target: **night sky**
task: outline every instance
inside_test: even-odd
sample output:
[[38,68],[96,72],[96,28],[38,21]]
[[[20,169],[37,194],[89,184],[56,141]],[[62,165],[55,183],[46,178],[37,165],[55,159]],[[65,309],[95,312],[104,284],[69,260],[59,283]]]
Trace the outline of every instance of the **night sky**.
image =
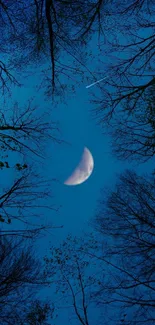
[[[44,161],[40,171],[46,177],[54,180],[51,187],[54,197],[52,201],[58,210],[51,212],[42,218],[43,223],[49,224],[52,220],[54,226],[63,226],[63,229],[57,229],[49,230],[46,235],[35,243],[38,256],[43,257],[45,254],[50,256],[49,248],[53,245],[59,246],[67,237],[68,233],[74,236],[80,236],[93,230],[90,224],[98,208],[98,201],[101,196],[101,189],[105,190],[108,188],[113,189],[120,174],[127,168],[132,168],[136,171],[142,173],[153,169],[154,165],[152,161],[142,164],[136,162],[118,161],[111,151],[111,139],[109,135],[101,129],[91,112],[94,106],[90,101],[92,94],[89,89],[86,89],[87,82],[81,82],[80,86],[76,88],[75,94],[70,94],[64,103],[60,103],[55,107],[50,99],[46,100],[43,92],[38,93],[35,99],[36,105],[38,102],[42,113],[45,107],[52,112],[53,119],[59,123],[60,137],[66,142],[59,144],[55,144],[48,141],[46,150],[48,158]],[[64,182],[78,164],[85,146],[91,151],[94,159],[94,169],[92,174],[89,179],[80,185],[74,186],[65,186]],[[57,325],[63,324],[67,325],[69,321],[67,308],[63,308],[58,313],[58,317],[53,324]],[[34,75],[26,81],[27,88],[26,95],[27,98],[35,96],[35,90],[34,85],[37,80]],[[44,298],[48,297],[51,301],[55,300],[55,295],[51,289],[42,289],[39,297]],[[101,313],[97,311],[94,315],[93,307],[89,314],[94,325],[98,320],[98,315]],[[71,316],[70,324],[74,325],[78,324],[77,320]],[[25,87],[22,94],[17,99],[22,101],[25,96]],[[99,86],[95,85],[91,88],[94,93],[98,91]],[[96,45],[96,39],[91,44],[93,49]],[[111,310],[112,315],[115,310]]]
[[[47,112],[58,125],[58,137],[61,139],[60,144],[47,140],[45,151],[46,151],[46,159],[42,160],[30,154],[28,161],[33,163],[35,158],[38,172],[46,178],[51,180],[51,187],[53,195],[51,203],[55,205],[56,211],[45,212],[45,214],[41,221],[46,224],[52,222],[57,229],[51,229],[45,233],[45,235],[37,240],[34,245],[38,256],[42,259],[45,255],[50,256],[49,250],[52,245],[58,246],[67,238],[68,234],[75,236],[80,236],[93,230],[91,223],[96,213],[101,195],[101,189],[113,189],[120,174],[126,169],[133,169],[139,173],[150,172],[154,167],[154,161],[152,160],[142,164],[136,161],[124,161],[118,160],[112,152],[111,145],[112,141],[111,137],[108,133],[108,127],[103,129],[98,123],[98,119],[92,111],[98,106],[91,102],[93,95],[97,95],[101,92],[100,84],[95,85],[88,89],[85,87],[94,82],[94,79],[86,76],[82,79],[77,75],[76,80],[68,81],[70,85],[75,87],[75,91],[66,93],[64,100],[57,99],[57,105],[53,100],[52,96],[46,96],[44,87],[37,89],[39,77],[44,65],[36,66],[32,65],[27,68],[25,65],[25,71],[29,76],[23,78],[23,72],[16,71],[15,74],[22,83],[22,87],[12,87],[12,97],[7,96],[7,105],[10,105],[15,98],[21,104],[26,103],[29,98],[33,98],[34,103],[38,106],[38,115]],[[91,50],[93,54],[85,63],[88,69],[92,70],[97,80],[106,76],[108,81],[107,69],[111,58],[99,50],[97,33],[93,37],[84,50],[87,51]],[[81,184],[76,186],[65,186],[64,182],[78,164],[83,152],[85,146],[89,149],[94,159],[94,170],[88,180]],[[78,325],[77,320],[73,318],[69,324],[66,310],[65,308],[55,321],[50,323],[56,325],[65,324]],[[55,298],[52,289],[46,288],[38,295],[42,298],[49,297],[53,302]],[[7,181],[10,182],[16,173],[7,170]],[[92,308],[91,315],[92,325],[97,324],[96,315]],[[10,153],[10,157],[12,166],[19,154]],[[6,170],[1,173],[1,184],[5,183],[6,179]],[[69,60],[66,54],[62,54],[65,64]],[[20,229],[21,223],[15,222],[16,229]],[[117,59],[121,57],[121,53],[117,52]],[[124,41],[124,37],[120,35],[120,41]],[[9,228],[6,225],[2,225],[2,229]],[[49,66],[49,62],[44,64],[45,68]],[[98,60],[102,54],[102,63]],[[142,37],[146,37],[146,32],[144,32]],[[9,229],[14,228],[13,223]]]
[[[87,224],[92,217],[96,209],[97,201],[100,196],[101,187],[114,186],[117,172],[118,174],[128,166],[128,164],[117,160],[112,154],[110,146],[111,142],[110,137],[106,134],[102,134],[102,129],[97,125],[97,121],[92,114],[92,110],[94,106],[90,101],[92,94],[89,89],[85,89],[87,85],[92,83],[92,80],[81,82],[80,86],[74,85],[76,90],[75,94],[70,92],[64,103],[60,103],[55,107],[50,98],[46,98],[43,89],[36,93],[36,88],[38,80],[37,76],[39,69],[24,81],[24,86],[20,90],[15,87],[12,98],[16,100],[18,98],[19,103],[25,103],[30,98],[34,98],[34,102],[39,108],[41,115],[46,110],[50,113],[54,121],[58,122],[59,131],[58,136],[65,142],[60,144],[48,142],[46,148],[47,157],[45,161],[40,161],[44,166],[41,171],[45,177],[56,180],[52,185],[52,189],[54,196],[54,205],[60,207],[58,213],[53,212],[51,216],[46,219],[51,218],[56,225],[64,225],[63,229],[52,232],[53,238],[47,236],[42,240],[60,241],[70,232],[75,235],[79,233],[88,226]],[[85,146],[87,147],[93,155],[94,163],[94,169],[92,174],[88,180],[80,185],[76,186],[68,186],[64,185],[64,181],[72,172],[79,163]],[[96,39],[90,43],[92,49],[96,48]],[[94,92],[97,92],[99,86],[95,85],[90,89]],[[93,69],[91,60],[89,68]],[[99,54],[95,50],[95,55]],[[45,247],[45,242],[41,247]],[[20,77],[22,83],[22,77]]]

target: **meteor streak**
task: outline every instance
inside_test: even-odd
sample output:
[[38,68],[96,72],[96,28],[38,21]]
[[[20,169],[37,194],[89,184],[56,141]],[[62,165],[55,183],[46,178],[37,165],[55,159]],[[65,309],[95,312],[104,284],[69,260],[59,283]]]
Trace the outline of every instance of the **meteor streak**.
[[89,88],[94,85],[98,83],[107,78],[108,77],[105,77],[101,79],[85,87],[88,88]]

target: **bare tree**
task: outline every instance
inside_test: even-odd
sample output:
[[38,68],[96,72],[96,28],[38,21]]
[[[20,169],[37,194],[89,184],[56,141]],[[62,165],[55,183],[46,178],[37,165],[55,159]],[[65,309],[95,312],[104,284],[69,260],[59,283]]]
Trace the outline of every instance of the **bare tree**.
[[118,118],[115,122],[112,127],[111,134],[113,139],[112,148],[116,156],[120,159],[135,159],[141,162],[145,162],[151,158],[155,156],[155,98],[154,94],[155,86],[153,86],[148,88],[145,95],[141,99],[139,103],[139,111],[134,112],[130,115],[125,114]]
[[3,96],[5,92],[6,89],[10,94],[10,83],[15,85],[20,86],[20,84],[11,72],[10,67],[6,65],[3,61],[0,60],[0,88],[2,91]]
[[[154,5],[152,0],[142,2],[130,0],[129,2],[123,1],[118,4],[114,1],[99,0],[97,1],[80,1],[76,0],[72,1],[42,0],[30,0],[27,4],[17,1],[13,1],[9,0],[7,4],[1,1],[1,16],[3,35],[1,42],[6,45],[2,47],[4,53],[8,51],[8,43],[14,51],[15,48],[17,54],[13,61],[9,58],[10,65],[15,65],[20,69],[24,66],[32,62],[42,64],[50,59],[51,63],[49,69],[44,69],[45,77],[43,84],[47,81],[48,83],[48,92],[58,91],[63,93],[66,88],[66,83],[63,81],[65,77],[75,81],[74,76],[78,75],[82,77],[83,73],[91,75],[91,73],[85,64],[87,59],[88,43],[92,36],[97,32],[100,47],[104,42],[104,56],[108,44],[108,58],[110,53],[121,52],[121,58],[124,52],[124,58],[119,60],[118,65],[115,59],[109,69],[108,75],[111,74],[106,81],[106,85],[110,85],[110,92],[104,86],[104,100],[100,100],[100,106],[104,107],[109,108],[108,116],[110,116],[117,106],[132,98],[135,106],[137,105],[138,99],[153,82],[153,74],[154,50],[154,24],[153,19]],[[126,37],[124,44],[120,44],[118,39],[119,32]],[[143,28],[146,33],[146,38],[140,34]],[[99,63],[101,71],[102,60]],[[66,56],[66,62],[64,62],[64,56]],[[48,82],[51,81],[51,89]],[[61,58],[63,54],[63,61]],[[145,68],[145,75],[143,72]],[[142,74],[144,78],[142,81]]]
[[57,138],[58,128],[55,122],[50,121],[50,117],[45,114],[41,115],[38,108],[32,106],[32,101],[29,101],[24,108],[19,107],[18,102],[15,102],[12,110],[5,109],[0,111],[0,144],[2,152],[9,151],[16,152],[24,154],[29,152],[38,156],[43,157],[44,153],[45,141],[50,140],[55,141],[58,143],[62,142]]
[[[154,243],[155,233],[155,224],[154,220],[155,212],[155,182],[154,175],[149,177],[139,176],[134,171],[126,171],[120,178],[115,190],[109,190],[108,196],[103,194],[100,201],[100,210],[94,221],[94,225],[97,233],[77,239],[70,238],[57,248],[51,247],[52,256],[45,258],[49,274],[55,272],[56,277],[58,300],[61,310],[72,306],[72,310],[80,324],[91,324],[90,308],[95,308],[97,315],[97,307],[99,307],[104,316],[105,321],[115,324],[153,324],[154,320],[155,297],[154,276],[154,259],[155,247]],[[103,315],[96,323],[103,322]],[[68,304],[62,305],[61,298]],[[85,307],[87,312],[87,318],[85,314]],[[74,314],[70,313],[71,318]]]
[[[0,238],[0,308],[0,323],[3,325],[11,325],[15,324],[24,325],[32,324],[33,323],[29,321],[35,318],[36,320],[33,324],[38,325],[48,324],[45,321],[48,317],[52,311],[52,308],[48,305],[46,301],[36,301],[36,293],[41,289],[43,285],[46,286],[47,282],[43,273],[43,266],[41,262],[36,258],[32,249],[32,244],[31,247],[25,241],[17,239],[18,238],[10,237]],[[37,323],[37,317],[39,322]],[[40,321],[39,319],[40,314]]]
[[[154,219],[155,213],[155,181],[154,176],[149,177],[139,176],[134,172],[126,171],[121,177],[116,189],[104,199],[101,198],[100,206],[100,210],[95,219],[94,225],[101,235],[99,239],[102,247],[102,253],[97,254],[94,250],[94,255],[98,255],[99,260],[106,264],[109,269],[109,273],[106,280],[103,284],[102,290],[99,290],[97,295],[99,304],[104,305],[112,304],[115,309],[124,315],[122,321],[126,324],[153,324],[154,320],[155,296],[155,270],[154,265],[155,243],[155,223]],[[115,319],[115,324],[120,324],[120,314]]]
[[41,303],[40,301],[36,300],[26,316],[26,318],[24,322],[20,325],[50,325],[50,323],[46,321],[54,317],[53,316],[54,308],[49,305],[49,303]]
[[[147,89],[155,83],[154,74],[154,50],[155,46],[154,23],[153,14],[155,10],[154,3],[151,1],[121,1],[117,7],[114,5],[112,9],[112,3],[109,3],[108,9],[111,9],[111,20],[107,21],[107,25],[103,25],[105,33],[105,42],[100,42],[101,53],[102,51],[102,44],[105,57],[107,53],[106,75],[109,77],[103,82],[103,88],[100,83],[101,90],[101,94],[99,98],[94,100],[94,103],[99,105],[96,111],[99,116],[101,123],[106,120],[108,121],[118,113],[126,111],[129,115],[133,111],[139,111],[141,103],[144,100]],[[108,37],[109,28],[111,28],[111,35]],[[101,58],[100,66],[103,64]]]
[[[99,287],[99,277],[96,271],[95,262],[95,258],[90,260],[89,256],[81,250],[81,238],[73,238],[72,236],[68,236],[66,241],[65,241],[58,247],[51,247],[51,257],[46,255],[45,259],[47,266],[46,272],[49,278],[51,272],[54,285],[55,293],[58,297],[58,303],[55,298],[55,305],[57,309],[63,312],[63,308],[68,309],[68,316],[70,320],[74,318],[77,320],[78,324],[87,325],[92,324],[92,311],[96,306],[93,298],[93,294],[95,290]],[[96,320],[97,324],[101,324],[103,323],[100,319],[97,311]],[[87,242],[83,237],[82,240],[83,244]]]
[[[6,186],[6,188],[1,185],[0,202],[0,220],[3,225],[1,236],[8,234],[29,237],[33,237],[38,235],[49,229],[54,227],[52,222],[45,223],[45,212],[49,217],[54,210],[55,212],[59,209],[52,204],[52,199],[53,197],[51,189],[52,180],[48,180],[48,181],[39,175],[35,174],[29,169],[28,170],[20,171],[21,175],[16,178],[12,183]],[[15,222],[18,221],[18,227],[20,226],[21,229],[16,230],[12,228]],[[8,227],[4,227],[4,224],[12,224],[11,229],[8,229]]]
[[[72,83],[79,80],[77,76],[82,77],[84,72],[90,73],[84,62],[82,49],[88,42],[96,30],[99,35],[102,34],[102,22],[104,11],[105,0],[91,1],[75,1],[39,0],[31,0],[26,3],[11,0],[6,3],[3,1],[0,2],[1,12],[1,28],[3,32],[1,43],[4,44],[2,48],[4,53],[8,53],[8,48],[14,50],[14,58],[8,58],[10,66],[21,70],[23,67],[28,66],[31,62],[43,65],[44,61],[51,61],[50,66],[46,71],[43,86],[46,80],[48,83],[48,91],[62,93],[66,90],[67,84],[62,80],[67,77]],[[64,62],[64,56],[66,56],[66,62]],[[51,88],[48,82],[51,81]],[[63,55],[62,59],[59,57]],[[75,88],[71,86],[72,90]]]
[[67,54],[73,60],[73,64],[77,63],[82,65],[82,62],[80,63],[78,52],[78,50],[80,54],[80,48],[84,43],[86,46],[86,41],[89,36],[92,32],[93,27],[100,32],[102,31],[101,24],[101,19],[102,14],[101,9],[103,7],[104,1],[102,0],[91,2],[93,1],[79,1],[75,0],[71,2],[69,1],[59,1],[46,0],[45,4],[46,12],[47,25],[49,36],[50,52],[52,67],[52,82],[54,87],[55,82],[56,68],[62,73],[69,76],[71,71],[78,73],[78,68],[68,67],[61,62],[60,57],[57,61],[56,53],[61,51]]
[[[10,94],[10,85],[15,85],[19,86],[21,85],[17,79],[19,79],[15,75],[15,61],[13,60],[9,62],[10,54],[14,53],[14,57],[18,50],[17,45],[18,43],[24,41],[24,35],[23,30],[21,24],[19,24],[20,18],[24,16],[23,7],[21,2],[17,1],[10,1],[12,0],[7,1],[0,0],[0,21],[1,35],[0,44],[1,50],[0,73],[0,88],[4,96],[6,89]],[[12,34],[12,42],[10,38]],[[20,29],[19,26],[20,25]]]

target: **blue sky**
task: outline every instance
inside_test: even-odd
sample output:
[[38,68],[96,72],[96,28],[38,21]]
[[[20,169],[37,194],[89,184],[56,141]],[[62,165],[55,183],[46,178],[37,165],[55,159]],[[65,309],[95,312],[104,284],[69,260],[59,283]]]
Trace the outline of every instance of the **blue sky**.
[[[90,90],[98,91],[97,84],[88,90],[86,86],[94,81],[89,78],[88,82],[82,82],[77,85],[73,82],[75,89],[75,93],[69,93],[66,97],[65,103],[61,102],[54,106],[51,98],[44,97],[44,89],[36,90],[38,83],[39,69],[31,67],[26,70],[30,75],[27,79],[23,79],[22,74],[17,75],[18,79],[24,85],[20,88],[14,87],[13,94],[11,101],[16,99],[21,105],[25,105],[30,98],[34,98],[34,102],[38,107],[39,112],[44,114],[46,110],[50,113],[54,121],[59,121],[60,137],[66,142],[59,145],[48,141],[46,147],[48,159],[45,160],[44,175],[49,179],[53,178],[58,180],[50,185],[54,194],[53,203],[61,207],[58,213],[53,212],[50,216],[44,216],[47,221],[52,221],[56,225],[63,225],[64,229],[53,230],[51,235],[44,237],[44,245],[41,245],[42,249],[41,255],[47,249],[50,240],[53,244],[58,243],[70,232],[73,234],[79,234],[89,226],[87,224],[93,216],[97,205],[97,201],[100,197],[100,188],[114,185],[117,173],[124,169],[127,164],[119,162],[112,156],[110,149],[110,139],[108,135],[102,133],[101,128],[97,125],[97,121],[92,116],[91,110],[95,107],[90,103],[91,94]],[[94,159],[94,170],[90,178],[82,184],[77,186],[67,186],[63,184],[64,181],[78,164],[85,146],[91,151]],[[95,36],[90,45],[94,56],[87,61],[87,65],[88,69],[95,70],[95,66],[99,53],[96,46],[97,42]],[[106,69],[106,64],[102,75],[100,73],[100,78],[104,77]],[[41,172],[43,171],[41,164]]]
[[[118,174],[122,172],[125,168],[133,167],[133,164],[129,164],[124,162],[118,162],[115,157],[111,154],[110,145],[111,140],[109,136],[101,133],[103,132],[91,115],[91,109],[94,108],[90,102],[90,93],[85,84],[81,82],[80,86],[77,87],[76,92],[73,96],[66,97],[66,104],[60,103],[54,108],[51,100],[45,102],[43,90],[36,94],[33,87],[37,82],[37,77],[34,75],[26,80],[23,89],[14,89],[14,98],[18,97],[19,102],[23,103],[23,97],[25,102],[29,97],[36,96],[35,102],[38,103],[43,112],[46,106],[52,112],[54,120],[58,120],[61,133],[61,137],[69,144],[63,143],[59,145],[47,142],[47,150],[48,158],[45,163],[44,175],[48,178],[55,178],[59,181],[51,184],[52,189],[54,193],[53,203],[61,207],[58,213],[53,212],[51,215],[46,215],[45,219],[53,221],[54,225],[63,225],[64,229],[59,229],[53,230],[43,238],[37,242],[37,247],[38,255],[42,256],[48,252],[49,243],[54,244],[59,244],[66,236],[69,232],[74,235],[81,235],[82,231],[88,230],[88,223],[94,215],[97,207],[97,202],[100,197],[100,188],[113,187],[115,183]],[[83,184],[76,186],[65,186],[63,183],[78,163],[85,146],[91,151],[94,159],[94,170],[90,178]],[[150,163],[134,166],[138,172],[142,172],[154,166]],[[91,44],[92,48],[96,48],[96,40],[93,40]],[[97,87],[95,84],[93,91],[97,91]],[[98,78],[102,78],[101,74]],[[4,173],[2,176],[5,177]]]
[[[81,235],[83,231],[87,231],[89,227],[88,223],[94,215],[97,205],[97,201],[100,197],[100,192],[101,188],[114,185],[116,178],[116,174],[124,169],[125,164],[117,161],[112,155],[110,151],[110,139],[108,135],[103,135],[101,128],[97,125],[97,121],[92,118],[91,109],[94,107],[90,103],[90,92],[86,87],[87,84],[81,82],[80,87],[77,87],[76,92],[73,96],[70,93],[69,99],[66,95],[66,104],[61,103],[54,107],[51,100],[45,101],[44,96],[44,92],[35,93],[35,86],[37,82],[36,72],[33,76],[24,81],[24,85],[21,89],[15,88],[13,94],[13,99],[17,99],[23,106],[29,98],[37,96],[34,101],[41,111],[50,110],[54,120],[59,122],[60,136],[68,143],[54,144],[48,141],[47,146],[47,156],[49,157],[44,163],[44,169],[40,168],[41,173],[49,179],[56,178],[57,182],[52,183],[51,186],[54,196],[51,203],[61,207],[58,212],[53,212],[45,216],[45,222],[52,221],[55,226],[63,225],[63,229],[53,229],[42,238],[36,242],[37,255],[42,257],[49,252],[50,245],[59,245],[69,232],[73,235]],[[77,186],[67,186],[62,184],[79,162],[82,153],[85,146],[91,151],[94,159],[94,170],[90,178],[82,184]],[[68,324],[67,311],[62,311],[62,313],[59,312],[59,317],[55,323],[59,325],[66,319],[66,324]],[[46,289],[41,292],[41,297],[49,296],[52,302],[55,299],[51,291]],[[75,324],[72,318],[71,324]],[[91,79],[88,84],[94,81]],[[98,90],[95,84],[94,89]],[[13,224],[18,227],[17,223]],[[94,323],[95,319],[93,315]]]
[[[67,142],[59,145],[48,141],[46,150],[48,158],[45,162],[44,174],[48,179],[56,178],[57,182],[50,184],[54,194],[54,204],[60,206],[59,212],[49,216],[46,216],[46,220],[51,219],[55,225],[64,225],[64,228],[52,231],[52,239],[50,234],[44,238],[44,244],[40,253],[44,255],[44,249],[48,248],[49,240],[53,243],[59,243],[70,232],[73,234],[79,234],[89,226],[87,224],[94,215],[97,207],[97,202],[100,197],[100,192],[101,188],[110,187],[114,185],[118,174],[126,168],[133,167],[140,171],[147,171],[147,168],[153,167],[151,162],[139,166],[118,161],[112,154],[110,146],[111,140],[107,133],[102,134],[102,129],[97,124],[97,120],[92,117],[92,110],[95,106],[90,102],[92,89],[94,93],[98,92],[98,86],[94,85],[90,90],[85,87],[94,81],[90,79],[87,83],[82,82],[78,85],[74,84],[75,88],[75,93],[70,93],[66,97],[65,103],[61,102],[54,106],[51,98],[45,98],[43,88],[36,92],[36,87],[38,84],[39,69],[31,67],[27,69],[31,76],[23,80],[21,73],[20,78],[23,85],[21,89],[14,87],[12,100],[16,100],[24,106],[29,98],[34,98],[34,102],[39,108],[41,114],[48,110],[54,120],[59,122],[60,137]],[[85,146],[91,151],[94,159],[94,170],[90,178],[82,184],[77,186],[67,186],[63,184],[64,180],[69,176],[79,162],[82,153]],[[97,65],[97,59],[100,54],[97,50],[97,39],[94,37],[90,45],[94,56],[87,63],[88,68],[94,70]],[[106,66],[106,60],[102,59],[105,61],[105,66],[102,67],[103,71],[103,76],[101,69],[99,78],[105,77]]]
[[[50,177],[58,179],[58,183],[54,183],[54,193],[55,197],[54,201],[61,206],[59,213],[56,214],[53,221],[57,224],[64,224],[64,229],[57,231],[57,241],[61,240],[69,231],[73,234],[80,234],[81,230],[87,228],[87,223],[93,216],[96,206],[97,201],[100,196],[100,188],[114,184],[116,175],[114,175],[125,167],[123,163],[117,162],[115,158],[111,155],[109,143],[110,139],[108,136],[102,135],[101,129],[97,126],[96,121],[92,119],[90,114],[91,106],[89,102],[89,93],[84,84],[82,84],[76,95],[67,102],[67,106],[63,105],[59,105],[55,110],[55,117],[59,120],[62,137],[68,144],[55,145],[50,148],[50,142],[49,145],[48,153],[51,158],[47,161],[46,176],[50,175]],[[80,160],[83,149],[86,146],[91,152],[94,159],[94,171],[88,180],[82,184],[77,186],[67,186],[63,184],[64,180],[69,176]],[[53,239],[55,243],[55,233]]]

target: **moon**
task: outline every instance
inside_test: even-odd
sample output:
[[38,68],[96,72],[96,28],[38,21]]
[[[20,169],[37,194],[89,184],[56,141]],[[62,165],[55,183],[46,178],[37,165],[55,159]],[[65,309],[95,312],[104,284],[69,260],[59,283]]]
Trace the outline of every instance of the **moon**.
[[94,166],[94,162],[93,157],[90,151],[85,147],[80,161],[78,165],[73,172],[67,179],[64,183],[66,185],[78,185],[84,182],[89,178],[92,173]]

